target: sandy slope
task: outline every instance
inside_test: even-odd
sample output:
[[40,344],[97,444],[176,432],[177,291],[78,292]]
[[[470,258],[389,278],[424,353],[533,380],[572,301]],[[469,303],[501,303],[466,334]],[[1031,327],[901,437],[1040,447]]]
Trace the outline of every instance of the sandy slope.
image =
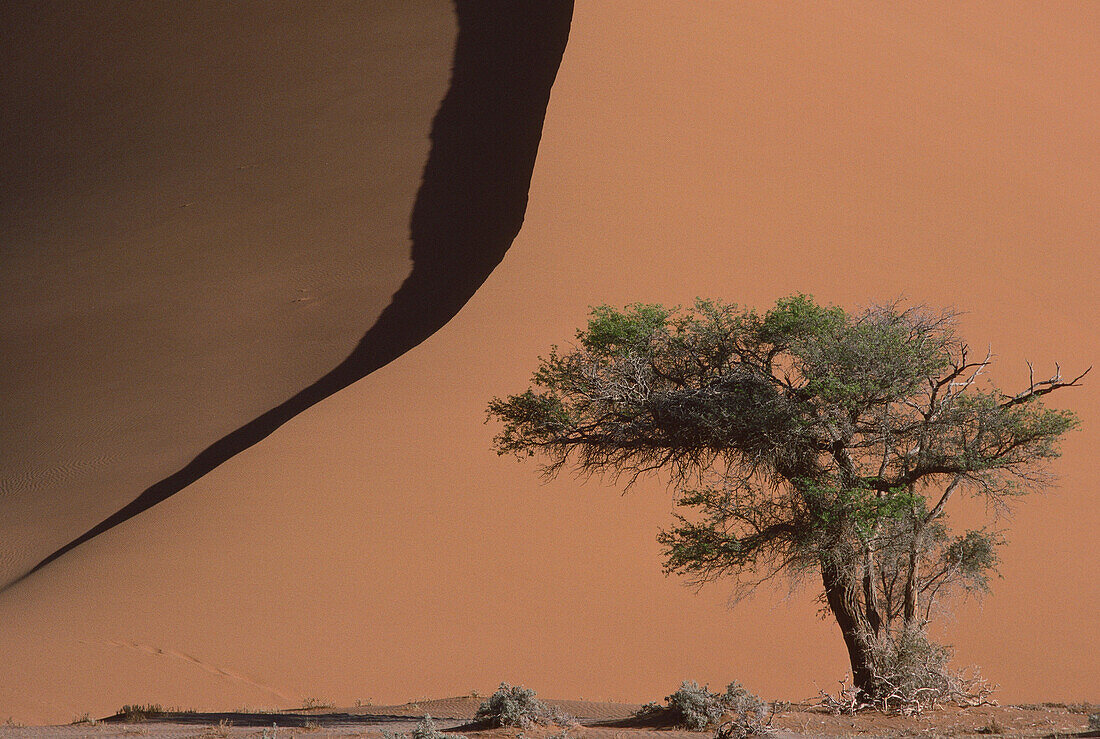
[[[569,337],[593,302],[685,301],[700,293],[761,305],[799,289],[848,306],[902,294],[967,310],[967,336],[999,352],[998,382],[1018,383],[1025,358],[1083,368],[1094,360],[1098,161],[1097,8],[1061,4],[1054,13],[1027,5],[844,6],[790,14],[760,6],[701,4],[686,10],[657,2],[580,6],[551,102],[524,229],[505,261],[457,318],[416,350],[314,408],[171,499],[87,544],[0,596],[0,713],[31,721],[62,721],[141,700],[188,707],[289,706],[310,695],[345,703],[490,689],[501,679],[527,682],[547,694],[638,700],[659,699],[686,676],[720,685],[735,677],[758,693],[802,698],[832,684],[845,668],[839,639],[803,590],[781,603],[770,590],[728,612],[722,587],[695,594],[660,576],[653,534],[669,514],[661,484],[644,484],[624,499],[598,481],[538,483],[533,467],[495,458],[488,449],[493,429],[482,424],[487,397],[521,388],[540,351]],[[1064,396],[1085,421],[1057,468],[1064,482],[1056,494],[1029,502],[1011,524],[1003,574],[981,610],[966,606],[949,628],[963,662],[980,662],[1008,700],[1093,700],[1100,690],[1097,662],[1087,658],[1100,610],[1094,474],[1100,395],[1094,384]],[[24,541],[51,530],[28,518]]]
[[326,4],[305,9],[296,3],[189,5],[119,3],[73,8],[69,2],[7,10],[3,56],[5,117],[0,210],[0,316],[5,360],[0,374],[3,460],[0,472],[0,582],[6,582],[179,468],[210,442],[283,400],[344,359],[387,303],[409,270],[408,221],[429,150],[428,130],[448,84],[456,31],[453,9],[441,1]]

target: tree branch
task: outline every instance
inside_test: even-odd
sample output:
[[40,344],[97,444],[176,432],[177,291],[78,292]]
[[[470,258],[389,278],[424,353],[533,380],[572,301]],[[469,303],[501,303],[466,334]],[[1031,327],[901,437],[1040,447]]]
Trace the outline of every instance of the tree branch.
[[1029,388],[1000,404],[1000,408],[1007,408],[1024,403],[1032,399],[1049,393],[1061,388],[1079,386],[1079,382],[1091,371],[1092,366],[1070,381],[1062,381],[1060,367],[1056,362],[1056,373],[1049,379],[1036,383],[1034,379],[1034,373],[1031,363],[1028,362],[1030,377]]

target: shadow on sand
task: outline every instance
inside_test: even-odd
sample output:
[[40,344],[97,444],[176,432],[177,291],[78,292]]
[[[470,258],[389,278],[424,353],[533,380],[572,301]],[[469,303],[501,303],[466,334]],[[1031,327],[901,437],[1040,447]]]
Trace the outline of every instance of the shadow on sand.
[[458,28],[451,83],[432,124],[430,151],[411,216],[412,270],[387,307],[346,359],[310,386],[210,445],[180,470],[150,486],[126,506],[47,557],[14,582],[18,582],[74,548],[172,496],[234,456],[256,444],[297,415],[397,358],[446,324],[472,296],[504,256],[522,226],[530,182],[550,92],[565,49],[573,11],[573,0],[548,0],[531,4],[512,0],[455,0]]

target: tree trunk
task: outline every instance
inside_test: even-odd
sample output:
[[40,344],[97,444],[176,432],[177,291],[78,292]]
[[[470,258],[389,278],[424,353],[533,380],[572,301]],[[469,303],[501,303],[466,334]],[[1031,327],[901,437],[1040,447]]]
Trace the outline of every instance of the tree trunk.
[[859,587],[843,570],[842,566],[822,560],[822,580],[828,604],[839,626],[849,654],[854,686],[864,700],[875,698],[874,661],[871,645],[871,630],[859,600]]
[[881,614],[881,608],[876,583],[877,565],[874,553],[869,546],[865,549],[864,557],[863,593],[868,623],[872,633],[876,638],[882,635],[883,620]]
[[916,621],[918,602],[919,552],[922,532],[918,530],[914,535],[909,554],[909,564],[904,594],[903,617],[903,622],[906,629],[913,629],[916,625]]

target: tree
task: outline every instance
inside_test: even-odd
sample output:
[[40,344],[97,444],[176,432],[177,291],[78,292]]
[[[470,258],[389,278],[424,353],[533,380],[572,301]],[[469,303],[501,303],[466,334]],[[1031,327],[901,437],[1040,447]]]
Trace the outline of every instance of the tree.
[[642,474],[665,472],[678,496],[676,524],[659,534],[667,573],[679,573],[697,585],[730,575],[744,588],[780,574],[820,576],[822,600],[838,624],[850,657],[853,682],[862,700],[878,700],[898,689],[897,668],[919,652],[945,664],[945,651],[927,642],[924,628],[944,595],[986,589],[1002,537],[986,528],[953,534],[946,525],[946,508],[960,494],[978,495],[998,508],[1048,482],[1047,462],[1058,455],[1058,441],[1078,423],[1072,412],[1045,408],[1041,397],[1082,380],[1033,378],[1018,394],[1003,393],[986,380],[992,353],[976,360],[957,334],[958,314],[893,303],[852,314],[798,295],[780,300],[764,314],[717,301],[697,300],[692,310],[637,304],[622,310],[598,306],[570,349],[553,348],[540,362],[527,392],[490,401],[488,414],[504,424],[493,442],[498,453],[542,457],[548,477],[572,463],[578,473],[625,476],[627,488]]

